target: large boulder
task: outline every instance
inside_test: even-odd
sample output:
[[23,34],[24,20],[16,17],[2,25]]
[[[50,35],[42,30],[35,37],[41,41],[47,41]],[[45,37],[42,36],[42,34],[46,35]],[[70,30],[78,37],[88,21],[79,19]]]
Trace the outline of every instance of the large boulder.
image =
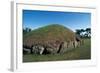
[[24,54],[28,54],[31,53],[31,50],[27,48],[23,48],[23,52]]
[[32,50],[33,54],[43,54],[44,50],[44,47],[40,45],[36,45],[32,47]]

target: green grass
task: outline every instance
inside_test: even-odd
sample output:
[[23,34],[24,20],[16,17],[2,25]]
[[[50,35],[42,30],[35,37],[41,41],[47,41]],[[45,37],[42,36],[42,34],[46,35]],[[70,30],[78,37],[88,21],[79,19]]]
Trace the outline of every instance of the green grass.
[[23,44],[27,46],[32,46],[34,44],[38,44],[36,43],[42,44],[46,44],[48,42],[53,42],[51,43],[58,41],[60,42],[65,41],[71,41],[69,40],[74,41],[75,35],[75,33],[73,31],[66,27],[58,24],[51,24],[49,25],[35,29],[30,32],[26,33],[28,34],[23,34]]
[[91,43],[90,39],[85,39],[84,41],[84,45],[81,46],[77,48],[75,48],[63,54],[54,54],[40,55],[35,55],[29,54],[23,55],[23,62],[35,62],[48,61],[55,61],[68,60],[76,60],[87,59],[91,59]]

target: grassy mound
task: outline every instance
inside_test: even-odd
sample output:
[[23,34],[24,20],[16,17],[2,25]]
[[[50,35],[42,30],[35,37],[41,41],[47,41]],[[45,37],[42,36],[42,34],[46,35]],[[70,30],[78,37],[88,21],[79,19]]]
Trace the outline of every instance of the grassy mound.
[[24,35],[23,36],[23,44],[29,46],[33,46],[31,45],[39,43],[42,44],[47,44],[49,42],[56,42],[69,41],[73,41],[75,38],[75,33],[71,30],[68,28],[58,24],[53,24],[46,26],[33,30],[30,32]]

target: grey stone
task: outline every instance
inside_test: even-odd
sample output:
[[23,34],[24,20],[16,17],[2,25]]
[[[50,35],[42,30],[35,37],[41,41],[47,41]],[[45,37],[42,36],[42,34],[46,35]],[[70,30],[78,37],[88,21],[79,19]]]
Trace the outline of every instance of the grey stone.
[[31,50],[27,48],[23,48],[23,52],[27,53],[31,53]]
[[44,47],[40,45],[35,45],[37,46],[33,46],[32,49],[33,54],[43,54],[44,48]]

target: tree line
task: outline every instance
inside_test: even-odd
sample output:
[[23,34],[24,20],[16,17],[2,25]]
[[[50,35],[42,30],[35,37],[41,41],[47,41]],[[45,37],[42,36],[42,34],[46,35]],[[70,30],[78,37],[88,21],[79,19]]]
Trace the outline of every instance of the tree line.
[[30,28],[23,28],[23,34],[25,34],[32,31],[32,29]]
[[91,38],[91,28],[87,28],[85,29],[76,29],[76,35],[80,36],[82,38]]

